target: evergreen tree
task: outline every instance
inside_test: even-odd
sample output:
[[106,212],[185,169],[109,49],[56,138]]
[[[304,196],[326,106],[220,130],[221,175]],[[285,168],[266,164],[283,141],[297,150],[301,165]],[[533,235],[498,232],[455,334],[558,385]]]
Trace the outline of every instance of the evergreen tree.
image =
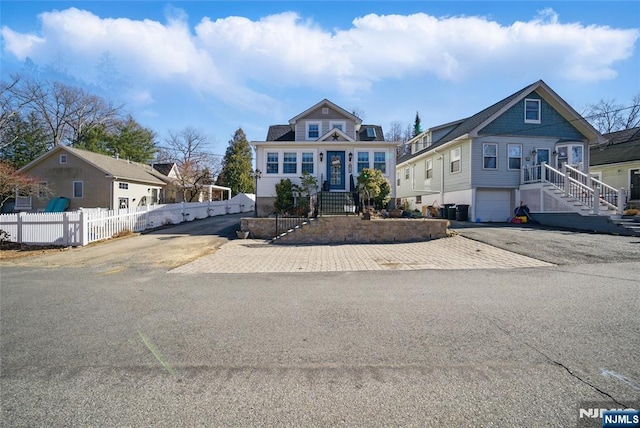
[[412,138],[422,133],[421,122],[418,112],[416,112],[416,114],[414,122]]
[[234,134],[233,138],[230,140],[224,156],[222,170],[215,184],[231,188],[233,196],[239,193],[255,193],[254,179],[252,175],[252,152],[243,130],[240,127]]
[[153,158],[156,150],[155,143],[155,134],[152,130],[145,128],[129,116],[127,119],[115,121],[109,130],[106,125],[102,124],[87,129],[74,144],[74,147],[112,156],[118,155],[120,158],[142,163],[149,163]]

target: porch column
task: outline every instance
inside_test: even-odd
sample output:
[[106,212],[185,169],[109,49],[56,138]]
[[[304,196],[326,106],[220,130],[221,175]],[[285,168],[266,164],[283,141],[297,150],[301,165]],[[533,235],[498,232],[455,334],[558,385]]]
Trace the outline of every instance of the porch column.
[[600,206],[600,189],[596,186],[593,191],[593,208],[592,213],[595,215],[599,214]]
[[626,204],[626,192],[625,188],[620,188],[618,192],[617,211],[617,215],[622,215],[624,211],[624,208]]

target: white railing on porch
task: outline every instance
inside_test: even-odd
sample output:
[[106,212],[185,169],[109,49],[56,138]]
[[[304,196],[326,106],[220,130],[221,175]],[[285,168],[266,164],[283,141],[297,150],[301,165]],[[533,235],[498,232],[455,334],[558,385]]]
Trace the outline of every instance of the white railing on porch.
[[253,205],[236,202],[232,199],[225,201],[217,201],[155,205],[115,210],[91,209],[58,213],[30,213],[24,212],[0,215],[0,229],[8,234],[8,240],[19,243],[40,245],[83,246],[93,242],[111,238],[116,235],[125,231],[138,232],[170,224],[175,224],[208,217],[236,213],[251,212],[255,209]]
[[626,203],[626,196],[624,188],[616,189],[597,179],[567,164],[563,164],[562,171],[557,170],[545,163],[537,165],[526,166],[521,169],[521,184],[541,183],[549,183],[569,197],[575,198],[587,207],[591,208],[594,214],[598,213],[602,204],[613,210],[618,214],[622,214]]

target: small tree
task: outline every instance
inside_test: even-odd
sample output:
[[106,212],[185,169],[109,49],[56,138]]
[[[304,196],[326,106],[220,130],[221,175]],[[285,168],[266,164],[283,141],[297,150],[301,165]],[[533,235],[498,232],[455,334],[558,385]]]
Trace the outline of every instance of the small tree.
[[33,195],[39,198],[44,198],[52,195],[47,187],[33,178],[21,173],[9,164],[5,162],[0,162],[0,209],[4,203],[18,195]]
[[382,209],[387,205],[390,199],[391,186],[389,182],[382,174],[381,170],[364,168],[358,177],[357,182],[359,190],[363,197],[370,206],[372,201],[377,209]]
[[294,197],[293,195],[294,187],[290,179],[281,179],[280,182],[275,185],[276,195],[276,199],[274,203],[274,206],[277,212],[282,214],[286,213],[293,208],[294,204]]

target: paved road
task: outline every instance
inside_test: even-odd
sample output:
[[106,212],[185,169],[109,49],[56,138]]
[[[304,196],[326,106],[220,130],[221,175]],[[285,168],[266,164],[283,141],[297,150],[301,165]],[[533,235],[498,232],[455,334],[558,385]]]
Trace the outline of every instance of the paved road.
[[[87,259],[81,264],[2,266],[0,273],[0,367],[2,426],[532,426],[575,426],[581,405],[615,407],[640,401],[639,260],[606,260],[606,264],[571,261],[555,266],[491,269],[212,274],[175,272],[189,265],[118,264],[152,248],[138,248],[132,242],[145,236],[116,241],[108,253],[120,255],[105,262]],[[159,230],[159,242],[165,251],[186,235]],[[544,245],[549,236],[532,234],[527,241]],[[489,235],[517,233],[516,229],[498,228]],[[207,223],[207,232],[190,231],[194,239],[217,228]],[[569,239],[598,239],[602,236],[581,234]],[[131,254],[118,244],[133,245]],[[559,231],[553,238],[568,237]]]

